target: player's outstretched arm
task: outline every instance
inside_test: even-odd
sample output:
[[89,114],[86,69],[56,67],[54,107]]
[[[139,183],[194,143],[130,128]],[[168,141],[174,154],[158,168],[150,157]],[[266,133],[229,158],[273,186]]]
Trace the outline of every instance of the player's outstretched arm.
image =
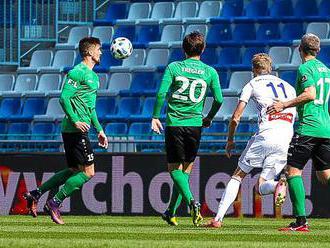
[[296,107],[298,105],[303,104],[307,102],[315,100],[316,96],[316,90],[314,86],[310,86],[310,87],[305,88],[303,93],[302,93],[297,97],[289,101],[285,102],[278,101],[274,102],[271,106],[269,106],[266,113],[268,114],[272,114],[283,111],[284,109],[292,107]]
[[231,120],[229,124],[229,128],[228,133],[226,148],[226,155],[229,159],[231,156],[231,150],[235,148],[234,136],[241,117],[247,104],[246,102],[242,101],[240,101],[237,106],[232,116]]
[[160,134],[162,132],[163,128],[163,127],[159,119],[153,118],[152,120],[151,127],[153,131],[154,132],[158,134]]

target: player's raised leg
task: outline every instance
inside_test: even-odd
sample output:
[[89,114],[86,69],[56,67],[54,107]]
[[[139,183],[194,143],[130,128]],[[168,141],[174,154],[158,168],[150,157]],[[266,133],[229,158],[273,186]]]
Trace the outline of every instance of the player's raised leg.
[[72,176],[74,172],[72,168],[67,168],[58,172],[48,180],[34,190],[31,191],[24,194],[24,198],[26,199],[27,203],[27,207],[29,211],[29,212],[33,217],[37,217],[37,206],[39,198],[46,192],[53,189],[57,188],[61,185],[64,184],[67,179]]

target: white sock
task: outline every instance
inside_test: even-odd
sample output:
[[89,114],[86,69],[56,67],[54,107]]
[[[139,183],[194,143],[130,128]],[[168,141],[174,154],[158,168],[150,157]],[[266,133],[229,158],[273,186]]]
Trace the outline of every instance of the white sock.
[[266,195],[271,194],[275,192],[276,184],[277,186],[278,181],[270,180],[268,180],[259,185],[259,193],[262,195]]
[[237,179],[231,178],[227,185],[225,190],[220,201],[217,214],[215,218],[216,221],[222,221],[227,211],[230,206],[235,200],[237,196],[241,182]]

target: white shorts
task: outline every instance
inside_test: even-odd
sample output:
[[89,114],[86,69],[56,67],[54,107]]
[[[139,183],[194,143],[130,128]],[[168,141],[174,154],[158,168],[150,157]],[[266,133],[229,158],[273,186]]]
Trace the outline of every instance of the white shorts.
[[255,168],[263,168],[260,176],[266,180],[270,180],[275,178],[283,170],[286,165],[287,159],[287,154],[289,146],[289,141],[285,141],[287,140],[283,138],[282,142],[277,142],[276,139],[268,138],[263,137],[258,135],[254,135],[249,141],[246,147],[241,155],[239,159],[238,165],[242,171],[248,174]]

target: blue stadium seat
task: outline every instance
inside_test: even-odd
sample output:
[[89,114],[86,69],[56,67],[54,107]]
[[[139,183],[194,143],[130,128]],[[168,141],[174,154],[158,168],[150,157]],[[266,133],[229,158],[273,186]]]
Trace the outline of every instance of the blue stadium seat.
[[12,115],[8,117],[7,118],[12,121],[30,121],[33,119],[34,115],[40,115],[45,114],[46,107],[45,100],[44,98],[39,97],[37,98],[27,98],[24,103],[22,108],[22,112],[20,114],[16,115]]
[[181,25],[167,25],[163,28],[161,36],[160,41],[158,41],[150,42],[149,45],[150,48],[165,48],[170,47],[172,42],[181,42],[182,40],[183,35],[184,31],[184,27]]
[[206,48],[201,56],[201,61],[207,64],[207,65],[214,66],[212,65],[217,64],[218,57],[218,53],[216,49],[214,48]]
[[150,42],[156,41],[160,39],[160,34],[159,25],[143,25],[145,26],[140,26],[137,28],[137,32],[135,38],[134,42],[133,40],[133,45],[134,49],[139,48],[146,48]]
[[298,39],[300,40],[304,33],[304,30],[303,23],[297,22],[293,23],[285,23],[281,31],[281,38],[277,40],[270,40],[269,43],[272,46],[279,46],[277,45],[284,46],[291,46],[293,41]]
[[50,98],[48,102],[46,113],[47,114],[41,115],[35,115],[34,118],[35,121],[58,121],[63,119],[65,114],[62,107],[59,102],[59,98],[55,98]]
[[132,82],[129,90],[124,90],[120,91],[120,95],[123,96],[147,96],[156,94],[156,87],[154,79],[154,76],[152,72],[137,72],[133,74]]
[[132,53],[128,58],[124,59],[121,66],[112,66],[110,69],[110,73],[117,72],[128,72],[133,71],[135,67],[139,66],[143,66],[145,64],[146,56],[146,50],[144,49],[134,49]]
[[219,78],[220,82],[221,88],[224,89],[228,88],[229,82],[228,78],[228,74],[227,71],[218,71]]
[[27,92],[25,94],[26,97],[35,96],[35,97],[40,96],[45,96],[56,91],[59,91],[61,85],[62,79],[60,74],[42,74],[40,77],[39,82],[35,91]]
[[109,115],[115,114],[116,110],[116,99],[113,97],[98,97],[96,101],[96,110],[98,117],[99,121],[103,122],[101,121],[107,120],[106,116]]
[[242,57],[242,63],[240,64],[236,64],[231,66],[231,69],[238,70],[249,70],[252,68],[252,64],[251,61],[253,56],[258,53],[263,53],[265,52],[265,48],[263,46],[261,47],[248,47],[246,48]]
[[121,90],[127,90],[130,88],[132,77],[131,73],[111,73],[111,78],[110,76],[109,83],[107,89],[98,91],[98,95],[107,96],[114,96],[118,95]]
[[243,0],[226,0],[224,3],[219,17],[210,18],[210,23],[213,24],[227,22],[231,22],[234,17],[237,17],[242,15],[243,9]]
[[144,123],[134,122],[136,123],[132,123],[129,128],[128,135],[134,138],[135,139],[149,139],[151,134],[151,128],[150,123]]
[[247,123],[241,122],[237,127],[235,136],[235,140],[242,140],[246,141],[250,139],[251,136],[250,127],[249,123]]
[[289,16],[293,16],[293,10],[292,1],[290,0],[275,0],[272,5],[269,9],[269,16],[259,17],[259,21],[269,21],[273,22],[276,21],[280,21]]
[[198,14],[198,16],[194,18],[185,18],[185,22],[190,24],[195,23],[205,24],[205,23],[209,22],[210,18],[219,16],[220,15],[220,11],[222,7],[222,3],[221,1],[217,1],[213,0],[211,1],[205,1],[201,2]]
[[75,50],[57,50],[56,52],[51,66],[46,66],[40,67],[40,68],[39,72],[44,73],[58,73],[64,71],[64,69],[68,67],[72,67],[74,65],[77,54]]
[[107,136],[116,136],[127,135],[128,127],[127,128],[127,123],[120,123],[116,122],[118,123],[108,123],[105,127],[105,132]]
[[297,75],[296,71],[279,71],[279,77],[290,84],[295,87],[296,79],[296,75]]
[[198,8],[199,7],[197,2],[193,1],[179,1],[177,5],[175,10],[174,17],[172,18],[166,18],[162,19],[162,22],[165,24],[179,24],[183,23],[184,19],[189,18],[193,18],[197,16]]
[[140,21],[138,20],[148,19],[150,15],[151,11],[151,4],[146,2],[141,2],[139,3],[134,3],[130,4],[130,6],[127,18],[123,19],[118,19],[116,22],[116,24],[136,24]]
[[108,6],[105,17],[102,19],[97,19],[94,21],[94,25],[114,25],[117,19],[125,19],[127,16],[128,8],[128,4],[126,3],[112,3]]
[[170,52],[169,62],[167,63],[171,63],[175,61],[181,61],[185,59],[184,53],[182,49],[183,48],[172,48]]
[[214,64],[215,68],[216,68],[221,70],[231,68],[231,66],[235,64],[239,64],[241,61],[241,49],[238,47],[224,47],[220,52],[218,58],[218,62],[215,66]]
[[140,113],[141,105],[141,99],[137,97],[122,97],[119,101],[117,109],[118,110],[116,114],[105,115],[108,120],[125,120],[129,119],[131,115],[138,114]]
[[10,91],[2,92],[2,96],[9,97],[17,97],[23,95],[28,92],[34,91],[36,87],[38,80],[38,78],[36,74],[19,74],[16,79],[15,85],[13,91]]
[[30,123],[10,123],[8,129],[7,139],[10,140],[28,140],[30,135]]
[[253,22],[257,21],[259,17],[268,15],[268,1],[262,0],[251,0],[245,7],[243,12],[244,12],[243,16],[235,18],[235,22],[245,22],[243,23],[249,22]]
[[226,96],[231,96],[229,95],[236,96],[240,94],[242,89],[245,85],[247,83],[251,80],[253,76],[250,70],[248,71],[236,71],[232,73],[230,79],[229,86],[227,89],[223,89],[223,94]]
[[95,37],[99,38],[101,42],[103,50],[104,49],[109,49],[110,45],[110,43],[112,40],[114,33],[114,28],[110,26],[97,26],[93,28],[92,36]]
[[4,140],[6,139],[7,131],[7,127],[6,123],[2,122],[0,122],[0,140]]
[[50,122],[35,122],[32,127],[31,134],[31,140],[53,140],[55,129],[55,124]]
[[18,67],[17,69],[17,73],[38,73],[39,69],[39,67],[46,66],[51,66],[51,65],[53,58],[53,51],[49,50],[36,50],[38,51],[34,51],[31,58],[30,63],[28,67]]
[[[213,140],[224,139],[226,138],[226,134],[222,135],[217,134],[220,133],[227,133],[228,129],[228,127],[226,123],[224,122],[213,122],[211,126],[208,128],[203,128],[202,132],[202,140]],[[212,135],[213,134],[215,135]]]
[[303,0],[298,0],[293,8],[293,16],[291,16],[283,18],[284,21],[293,21],[291,22],[300,21],[314,21],[320,19],[318,18],[315,19],[314,17],[317,17],[318,13],[317,4],[315,0],[307,0],[309,1]]
[[254,23],[237,23],[232,33],[232,40],[224,41],[220,41],[219,43],[224,46],[227,45],[233,45],[242,46],[247,41],[255,40],[256,38],[256,32]]
[[0,88],[0,96],[4,92],[12,91],[15,80],[15,76],[11,74],[0,74],[0,83],[1,81]]
[[151,15],[151,18],[147,19],[139,20],[139,24],[159,24],[162,20],[163,19],[168,18],[172,18],[175,10],[175,5],[174,3],[169,1],[164,1],[166,2],[158,2],[154,4]]
[[11,116],[15,115],[19,115],[21,111],[21,98],[17,97],[12,97],[14,98],[3,98],[1,102],[0,111],[0,119],[4,121],[5,121]]
[[135,29],[135,25],[119,25],[121,26],[117,26],[117,28],[115,30],[113,37],[113,39],[120,37],[125,37],[131,41],[134,41],[135,39],[135,34],[136,30]]
[[207,47],[214,47],[219,46],[221,41],[230,40],[232,39],[232,35],[231,28],[230,24],[215,24],[210,27],[206,40]]
[[326,0],[324,0],[319,4],[318,11],[318,15],[321,19],[325,21],[329,21],[330,19],[330,1]]
[[122,61],[120,60],[115,59],[111,54],[110,51],[103,51],[103,55],[102,53],[100,64],[95,66],[93,70],[96,72],[100,73],[101,72],[108,72],[111,66],[117,66],[121,65]]
[[141,114],[135,115],[131,115],[129,120],[139,122],[147,121],[151,120],[154,106],[155,102],[155,98],[153,97],[150,97],[146,98],[143,104]]
[[280,37],[280,33],[279,24],[274,22],[275,23],[270,23],[261,23],[256,33],[256,40],[250,41],[245,42],[246,45],[259,46],[267,46],[270,41],[279,39]]
[[318,59],[324,63],[325,65],[329,67],[330,65],[330,46],[321,46],[321,49],[319,54],[318,55]]
[[55,48],[59,50],[63,50],[67,49],[68,50],[77,49],[79,45],[79,42],[82,38],[87,37],[91,35],[91,28],[87,26],[78,26],[71,28],[71,29],[69,33],[68,39],[66,43],[57,43],[55,47]]

